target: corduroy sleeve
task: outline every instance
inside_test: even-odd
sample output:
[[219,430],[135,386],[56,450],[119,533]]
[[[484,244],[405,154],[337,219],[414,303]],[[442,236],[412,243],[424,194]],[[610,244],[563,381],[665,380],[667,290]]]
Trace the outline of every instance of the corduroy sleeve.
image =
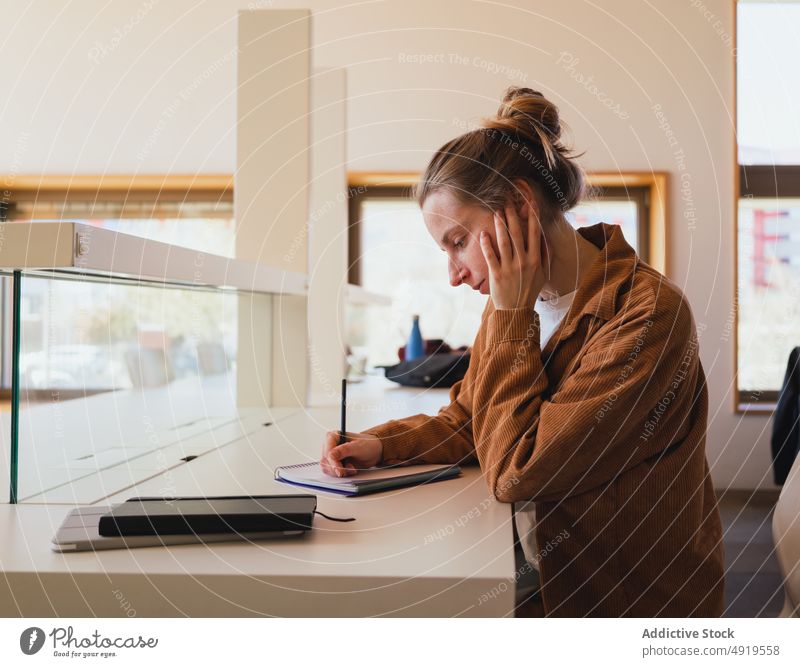
[[437,415],[418,414],[397,420],[392,420],[364,431],[380,438],[383,446],[383,464],[457,463],[466,464],[476,460],[472,434],[471,411],[471,386],[466,377],[451,387],[450,395],[451,403],[439,411]]
[[488,301],[484,310],[480,327],[471,350],[469,366],[464,378],[451,387],[449,404],[441,409],[435,416],[419,414],[396,420],[392,420],[364,431],[381,439],[383,446],[383,464],[454,463],[465,464],[476,462],[472,422],[473,387],[479,374],[482,361],[482,353],[486,335],[485,325],[490,306]]
[[494,311],[488,320],[486,349],[479,380],[474,387],[473,433],[479,462],[488,484],[497,499],[507,503],[522,500],[556,500],[584,492],[610,481],[619,473],[659,453],[687,432],[698,368],[697,340],[691,313],[681,294],[665,294],[657,298],[651,293],[636,304],[630,303],[585,342],[577,364],[551,391],[541,358],[538,315],[530,308]]

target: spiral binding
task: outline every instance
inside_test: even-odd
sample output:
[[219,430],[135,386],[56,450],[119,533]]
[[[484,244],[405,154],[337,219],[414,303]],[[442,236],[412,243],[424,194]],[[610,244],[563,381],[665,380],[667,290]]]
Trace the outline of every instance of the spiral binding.
[[277,468],[290,469],[308,467],[313,466],[318,464],[318,462],[314,461],[312,462],[308,462],[304,463],[294,464],[280,466]]

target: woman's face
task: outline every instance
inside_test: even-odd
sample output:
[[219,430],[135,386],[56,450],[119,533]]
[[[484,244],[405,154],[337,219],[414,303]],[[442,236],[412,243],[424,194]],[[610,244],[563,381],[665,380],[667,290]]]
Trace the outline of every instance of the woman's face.
[[453,287],[463,283],[485,295],[489,295],[489,269],[480,246],[479,235],[482,230],[489,234],[495,253],[498,253],[493,215],[487,208],[476,204],[465,204],[458,201],[447,188],[440,188],[427,196],[422,207],[422,213],[427,229],[441,249],[447,253],[450,282]]

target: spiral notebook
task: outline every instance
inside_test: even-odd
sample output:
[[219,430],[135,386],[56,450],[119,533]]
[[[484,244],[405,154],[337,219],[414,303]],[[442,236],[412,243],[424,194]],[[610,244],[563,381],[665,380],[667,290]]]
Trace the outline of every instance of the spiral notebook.
[[277,467],[275,474],[275,480],[294,485],[333,492],[349,496],[360,495],[448,479],[459,476],[461,471],[459,465],[447,464],[427,464],[408,466],[375,467],[364,470],[353,476],[338,478],[325,473],[317,461]]

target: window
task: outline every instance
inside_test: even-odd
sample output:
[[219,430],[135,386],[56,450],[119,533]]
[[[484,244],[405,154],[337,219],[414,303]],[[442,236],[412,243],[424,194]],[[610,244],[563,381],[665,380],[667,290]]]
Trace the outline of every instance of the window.
[[[350,255],[349,283],[359,285],[367,292],[391,297],[391,305],[351,308],[348,314],[348,342],[353,349],[366,357],[370,366],[397,363],[399,348],[405,344],[414,314],[420,314],[420,326],[424,338],[442,340],[453,348],[472,345],[487,298],[464,285],[454,289],[449,284],[446,256],[427,232],[418,206],[410,197],[410,185],[419,177],[415,174],[352,174],[350,180],[354,195],[350,201],[349,251]],[[569,211],[568,218],[576,228],[602,222],[621,225],[626,238],[645,260],[664,270],[663,220],[665,180],[662,174],[636,175],[597,175],[589,177],[597,191],[597,197]]]
[[0,215],[4,221],[51,220],[73,220],[155,240],[231,257],[234,253],[233,191],[230,176],[183,177],[153,176],[140,177],[120,176],[25,179],[6,179],[14,183],[9,196],[4,198]]
[[650,261],[648,211],[649,191],[642,187],[608,187],[598,186],[596,198],[581,204],[568,212],[567,219],[577,228],[593,225],[602,222],[620,226],[627,241],[645,261]]
[[[204,311],[206,301],[213,310],[212,297],[192,299],[170,291],[170,318],[161,313],[165,297],[160,290],[132,289],[93,281],[28,280],[23,300],[24,352],[19,360],[26,401],[47,400],[55,389],[64,400],[139,385],[138,368],[125,363],[125,352],[133,341],[151,341],[162,337],[162,346],[168,350],[172,376],[176,379],[199,371],[193,341],[199,345],[217,343],[228,359],[234,354],[235,330],[218,331],[205,321],[213,315]],[[122,176],[56,178],[52,177],[6,179],[14,184],[3,201],[2,220],[11,223],[36,219],[74,220],[134,235],[226,256],[234,255],[234,223],[231,180],[229,176],[176,177],[154,176],[134,177]],[[7,336],[2,348],[2,391],[7,397],[10,390],[10,341]],[[10,304],[10,278],[2,278],[3,303]],[[3,311],[4,324],[11,321],[7,304]]]
[[356,280],[366,291],[391,297],[391,305],[352,309],[348,322],[348,341],[353,348],[362,348],[369,365],[388,365],[398,362],[398,348],[405,344],[414,314],[420,314],[420,328],[425,339],[441,339],[453,348],[471,344],[479,325],[486,298],[465,285],[454,289],[449,283],[446,257],[428,233],[416,203],[400,190],[372,192],[368,190],[359,200],[357,211],[357,244],[361,250],[350,263],[352,280],[356,271]]
[[742,409],[761,406],[769,411],[777,399],[790,351],[800,343],[800,304],[796,292],[800,277],[800,131],[795,112],[800,104],[800,73],[795,66],[800,58],[799,26],[800,22],[800,2],[762,3],[740,1],[737,6],[737,134],[739,165],[736,292],[731,327],[736,338],[737,408]]

